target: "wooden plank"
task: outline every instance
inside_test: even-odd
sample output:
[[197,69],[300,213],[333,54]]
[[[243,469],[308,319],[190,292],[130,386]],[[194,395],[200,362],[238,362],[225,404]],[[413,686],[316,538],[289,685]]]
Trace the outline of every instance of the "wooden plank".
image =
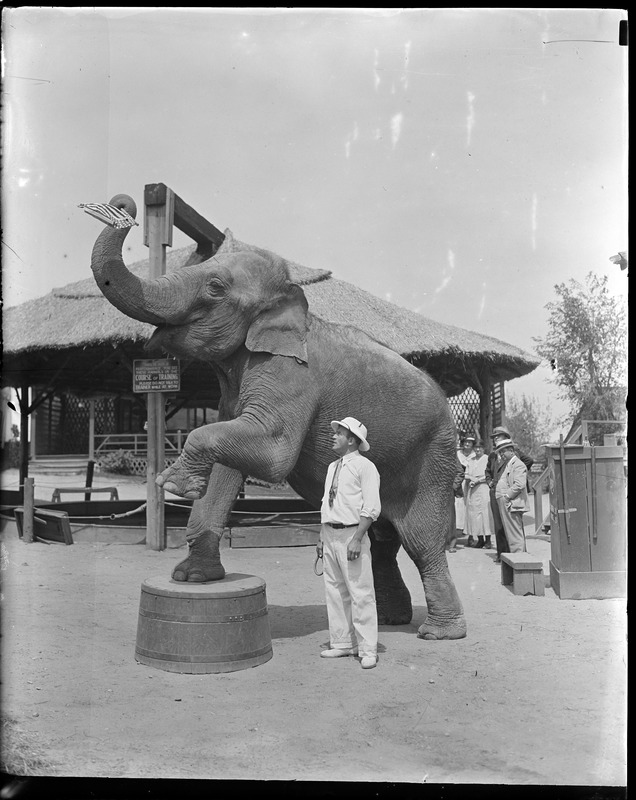
[[[623,456],[619,448],[595,448],[596,460],[591,466],[591,488],[590,495],[596,495],[591,522],[591,571],[596,572],[624,571],[626,567],[627,509],[627,481],[623,461]],[[615,452],[613,457],[606,457],[607,450]]]
[[252,548],[306,546],[315,545],[319,542],[320,526],[238,526],[229,529],[229,539],[231,548]]
[[66,493],[85,493],[85,500],[90,501],[90,495],[93,493],[110,493],[110,500],[113,501],[119,500],[117,487],[101,487],[86,486],[82,487],[63,487],[55,488],[52,494],[52,502],[61,502],[61,494]]
[[501,560],[505,563],[509,564],[514,569],[542,569],[543,565],[542,560],[526,552],[520,552],[516,553],[501,553]]
[[[588,506],[588,483],[587,470],[590,448],[564,446],[564,463],[562,463],[560,449],[555,447],[551,448],[551,469],[554,468],[554,480],[551,476],[550,494],[551,512],[551,541],[552,559],[560,570],[567,572],[590,571],[591,565]],[[564,497],[562,474],[562,470],[566,470],[567,504]],[[566,526],[566,515],[569,521]]]
[[[49,509],[36,508],[32,519],[33,527],[33,539],[38,540],[60,542],[69,545],[73,545],[73,538],[68,513]],[[15,518],[19,536],[24,537],[24,525],[26,521],[25,509],[18,506],[15,510]]]
[[534,585],[534,596],[545,596],[545,582],[544,577],[542,571],[541,573],[533,573]]
[[528,594],[534,594],[534,577],[532,572],[526,571],[515,571],[513,582],[513,593],[516,595],[520,595],[524,596]]
[[174,224],[183,232],[199,244],[212,244],[214,253],[225,239],[225,235],[211,223],[187,204],[177,195],[175,195],[174,214]]
[[501,565],[501,583],[506,586],[513,584],[513,576],[514,574],[511,566],[502,560]]
[[591,599],[624,598],[627,594],[626,571],[598,572],[569,572],[561,571],[551,560],[550,565],[550,583],[554,591],[560,599]]

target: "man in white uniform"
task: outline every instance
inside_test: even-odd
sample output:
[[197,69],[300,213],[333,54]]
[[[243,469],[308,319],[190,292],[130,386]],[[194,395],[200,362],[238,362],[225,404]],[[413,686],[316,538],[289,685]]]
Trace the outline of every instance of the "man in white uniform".
[[332,421],[334,450],[340,458],[329,465],[321,508],[321,535],[317,550],[323,561],[324,579],[330,638],[330,649],[323,651],[320,656],[327,658],[360,655],[362,669],[374,668],[377,663],[378,622],[368,530],[373,521],[379,517],[381,508],[379,495],[380,477],[375,464],[360,454],[369,450],[366,427],[352,416],[339,421]]

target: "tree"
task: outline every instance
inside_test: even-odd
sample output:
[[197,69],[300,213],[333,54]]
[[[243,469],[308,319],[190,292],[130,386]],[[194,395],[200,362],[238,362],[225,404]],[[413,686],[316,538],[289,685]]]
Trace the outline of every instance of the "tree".
[[[547,304],[549,331],[545,338],[534,337],[538,354],[548,360],[553,370],[553,381],[560,389],[560,396],[569,403],[575,419],[602,420],[624,420],[627,372],[627,310],[623,298],[611,295],[607,287],[608,277],[589,272],[584,285],[574,280],[554,286],[559,300]],[[610,433],[612,428],[597,426],[593,436],[602,445],[602,433]]]
[[546,453],[543,445],[549,442],[549,437],[554,425],[549,409],[543,407],[535,397],[529,397],[524,394],[520,397],[508,396],[506,403],[506,426],[510,431],[512,439],[524,453],[531,456],[536,463],[546,464]]

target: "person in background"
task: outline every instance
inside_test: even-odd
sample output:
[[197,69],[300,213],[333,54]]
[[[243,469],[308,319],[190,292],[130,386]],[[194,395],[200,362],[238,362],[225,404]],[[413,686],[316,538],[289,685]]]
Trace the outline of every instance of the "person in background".
[[[475,458],[474,445],[477,437],[471,434],[465,434],[461,442],[461,446],[457,452],[457,456],[465,471],[469,462]],[[456,518],[456,529],[461,532],[465,532],[466,502],[467,486],[464,480],[462,487],[462,492],[460,495],[456,494],[455,506]],[[472,547],[473,542],[469,536],[467,544]]]
[[[509,549],[499,509],[495,495],[496,485],[502,469],[505,465],[504,461],[500,458],[495,449],[498,442],[504,439],[511,439],[510,431],[505,426],[498,426],[493,429],[491,436],[493,444],[493,451],[489,454],[485,473],[487,485],[490,489],[490,498],[497,555],[494,563],[500,563],[500,557],[502,552],[509,552]],[[515,453],[525,465],[528,471],[534,462],[531,458],[516,448]]]
[[468,461],[465,473],[466,497],[466,531],[470,541],[476,539],[475,548],[492,547],[491,537],[494,529],[490,504],[490,493],[485,474],[488,458],[485,453],[482,441],[476,441],[474,446],[475,458]]
[[523,514],[529,510],[527,486],[527,467],[515,453],[515,446],[511,439],[502,439],[496,446],[496,451],[505,464],[496,485],[495,494],[510,553],[526,551],[523,521]]
[[465,475],[465,468],[457,456],[456,461],[456,474],[453,483],[453,491],[454,497],[453,501],[451,521],[446,543],[446,551],[453,553],[457,552],[456,547],[457,539],[456,504],[458,499],[463,499],[463,486]]
[[362,669],[373,669],[377,663],[378,620],[368,530],[380,513],[380,476],[374,463],[360,454],[371,449],[367,439],[367,428],[355,418],[348,417],[330,423],[333,433],[333,449],[338,456],[328,467],[321,507],[321,530],[317,553],[323,560],[324,582],[329,625],[330,647],[319,654],[324,658],[335,658],[354,655],[360,655]]

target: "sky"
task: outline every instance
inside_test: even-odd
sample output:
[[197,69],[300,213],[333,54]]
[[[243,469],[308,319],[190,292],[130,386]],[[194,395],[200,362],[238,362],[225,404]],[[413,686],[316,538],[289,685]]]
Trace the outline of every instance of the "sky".
[[[306,266],[330,269],[334,276],[427,317],[494,337],[534,353],[534,338],[547,334],[547,303],[556,299],[554,285],[584,278],[591,271],[608,276],[612,293],[627,294],[627,276],[608,259],[627,247],[627,47],[619,45],[619,21],[628,17],[621,9],[330,9],[55,7],[24,7],[3,10],[3,303],[10,307],[90,275],[90,252],[102,225],[78,209],[78,203],[105,202],[122,191],[142,206],[144,185],[161,181],[223,231],[228,226],[237,238],[269,249]],[[507,396],[530,395],[558,415],[566,411],[549,381],[550,369],[544,364],[530,375],[507,383]],[[147,257],[142,225],[129,234],[124,255],[128,263]],[[176,231],[173,248],[191,243]]]

